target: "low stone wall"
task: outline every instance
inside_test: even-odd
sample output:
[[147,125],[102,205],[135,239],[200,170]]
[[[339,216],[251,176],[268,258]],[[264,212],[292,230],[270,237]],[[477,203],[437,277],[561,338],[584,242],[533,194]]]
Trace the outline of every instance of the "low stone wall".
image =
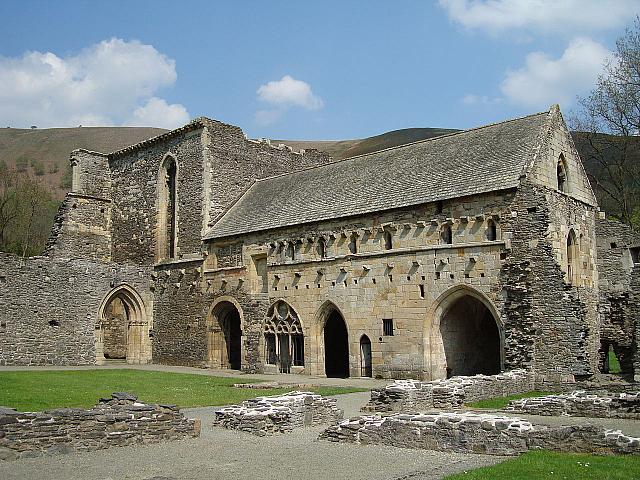
[[539,415],[566,415],[584,417],[623,418],[640,419],[640,392],[629,394],[624,393],[601,395],[591,394],[584,391],[575,391],[568,394],[552,395],[511,401],[504,410],[506,411]]
[[332,423],[342,418],[343,414],[342,410],[338,409],[334,398],[327,398],[308,392],[295,391],[288,394],[279,396],[261,397],[245,401],[240,405],[223,408],[215,412],[216,418],[213,424],[227,428],[240,430],[261,436],[277,433],[285,433],[299,427]]
[[534,375],[527,370],[519,369],[495,375],[458,376],[447,379],[424,382],[413,380],[397,380],[393,383],[381,389],[375,389],[371,391],[371,399],[361,410],[367,412],[389,412],[393,411],[414,412],[423,410],[461,408],[466,403],[491,398],[525,393],[534,389]]
[[629,437],[618,431],[608,430],[588,424],[554,427],[543,425],[534,425],[527,421],[511,417],[489,414],[461,413],[437,413],[433,414],[395,414],[384,417],[380,415],[363,416],[341,422],[337,425],[331,426],[320,435],[321,439],[337,442],[390,445],[395,447],[496,455],[516,455],[530,450],[541,449],[565,452],[606,453],[625,453],[640,454],[640,438]]
[[187,419],[175,405],[157,405],[138,402],[135,396],[125,393],[114,393],[110,399],[101,399],[96,406],[88,410],[72,408],[57,409],[40,412],[17,412],[11,409],[0,408],[0,460],[11,460],[23,457],[32,457],[53,454],[98,450],[116,446],[135,445],[200,436],[200,420]]

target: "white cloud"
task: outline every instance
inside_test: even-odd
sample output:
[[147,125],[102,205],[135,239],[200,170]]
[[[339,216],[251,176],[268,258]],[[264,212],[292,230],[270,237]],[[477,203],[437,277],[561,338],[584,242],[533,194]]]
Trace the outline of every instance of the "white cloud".
[[189,122],[190,117],[185,107],[179,104],[173,104],[169,105],[163,98],[151,97],[144,106],[139,107],[135,109],[132,116],[125,124],[131,126],[153,126],[170,129],[175,128]]
[[280,107],[285,107],[298,106],[310,110],[316,110],[322,108],[324,104],[321,98],[317,96],[313,93],[310,85],[303,81],[295,79],[288,75],[284,75],[280,80],[272,81],[260,86],[257,91],[258,99],[269,104]]
[[20,126],[37,125],[41,127],[88,125],[113,125],[132,122],[146,121],[148,126],[176,127],[188,118],[188,113],[182,105],[177,104],[169,105],[163,100],[155,96],[159,89],[173,85],[177,78],[174,61],[159,52],[152,45],[145,45],[137,41],[129,41],[113,38],[88,47],[76,55],[60,57],[50,52],[28,52],[20,57],[0,57],[0,125]]
[[600,44],[586,38],[577,38],[571,42],[560,58],[555,59],[542,52],[534,52],[527,55],[525,66],[517,70],[508,71],[501,87],[502,92],[511,103],[532,107],[545,108],[554,103],[571,104],[577,95],[586,93],[593,87],[598,76],[602,71],[603,65],[611,52]]
[[470,105],[486,105],[497,104],[502,102],[502,98],[495,98],[484,95],[468,94],[461,99],[463,104]]
[[525,29],[544,32],[578,32],[585,33],[619,27],[629,23],[640,10],[640,0],[617,0],[613,1],[593,0],[439,0],[440,5],[445,9],[452,20],[468,28],[485,30],[494,33],[510,29]]

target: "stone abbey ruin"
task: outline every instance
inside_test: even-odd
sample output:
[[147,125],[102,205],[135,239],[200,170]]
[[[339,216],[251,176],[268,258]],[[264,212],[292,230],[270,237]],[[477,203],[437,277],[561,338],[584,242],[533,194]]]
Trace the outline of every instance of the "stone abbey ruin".
[[72,151],[73,187],[62,203],[43,256],[25,258],[0,253],[0,365],[92,365],[119,358],[131,363],[153,363],[316,375],[428,380],[524,369],[532,373],[534,384],[588,379],[608,369],[608,352],[613,348],[625,373],[640,381],[640,264],[640,238],[624,225],[604,218],[557,105],[545,112],[337,161],[318,151],[295,152],[286,146],[247,139],[239,128],[202,117],[172,131],[109,154],[80,150]]

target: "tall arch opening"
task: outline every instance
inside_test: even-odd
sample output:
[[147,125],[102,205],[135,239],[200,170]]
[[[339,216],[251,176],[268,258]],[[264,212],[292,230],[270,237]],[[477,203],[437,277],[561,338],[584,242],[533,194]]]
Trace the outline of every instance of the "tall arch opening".
[[160,260],[175,257],[177,252],[177,165],[174,157],[168,155],[164,160],[160,169],[158,180],[157,225],[156,260]]
[[371,341],[367,335],[363,335],[360,339],[360,355],[361,377],[372,377],[372,356]]
[[324,327],[325,372],[327,377],[345,378],[349,377],[349,355],[348,334],[346,324],[343,317],[337,309],[333,309],[327,317]]
[[579,264],[580,260],[579,249],[579,244],[575,233],[572,228],[569,232],[567,239],[567,278],[569,283],[573,285],[579,285],[580,273]]
[[208,338],[208,361],[211,368],[240,370],[242,365],[242,341],[241,318],[240,312],[234,303],[227,301],[222,301],[214,306],[209,316],[207,332]]
[[304,366],[304,337],[301,323],[297,314],[292,307],[280,299],[270,307],[263,325],[264,345],[264,360],[266,365],[274,367],[281,373],[299,372]]
[[96,327],[96,364],[103,364],[108,361],[125,361],[130,364],[142,364],[151,362],[151,347],[149,335],[149,323],[145,311],[144,305],[140,297],[134,289],[126,285],[121,285],[110,292],[105,298],[99,310],[99,318]]
[[568,193],[568,182],[567,167],[566,162],[563,155],[560,155],[556,167],[557,187],[559,191],[564,193]]
[[490,375],[500,373],[502,365],[502,338],[499,324],[488,301],[483,301],[483,296],[469,289],[458,288],[443,298],[437,308],[435,320],[441,342],[441,356],[436,366],[438,371],[436,377],[483,374]]

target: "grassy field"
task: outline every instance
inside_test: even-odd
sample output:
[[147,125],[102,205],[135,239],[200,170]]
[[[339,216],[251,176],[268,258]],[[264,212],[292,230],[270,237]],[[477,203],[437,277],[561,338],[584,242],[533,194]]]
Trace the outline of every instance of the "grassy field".
[[446,480],[516,480],[543,479],[566,480],[627,480],[640,478],[640,456],[598,456],[583,454],[566,454],[542,451],[536,451],[524,454],[518,457],[496,465],[482,468],[446,477]]
[[500,409],[506,407],[511,400],[515,400],[525,398],[538,397],[552,394],[552,392],[536,391],[533,391],[522,394],[503,397],[498,397],[490,399],[480,401],[468,404],[469,407],[476,408],[496,409]]
[[[186,407],[230,404],[258,396],[271,395],[287,392],[292,389],[246,389],[233,387],[233,383],[254,383],[251,378],[234,378],[121,369],[108,370],[38,371],[0,372],[0,405],[14,408],[20,411],[34,411],[62,407],[89,407],[95,404],[100,397],[109,397],[112,392],[123,391],[132,393],[138,396],[140,400],[151,403],[168,403]],[[331,395],[361,391],[365,389],[335,387],[319,387],[312,390],[323,395]]]

